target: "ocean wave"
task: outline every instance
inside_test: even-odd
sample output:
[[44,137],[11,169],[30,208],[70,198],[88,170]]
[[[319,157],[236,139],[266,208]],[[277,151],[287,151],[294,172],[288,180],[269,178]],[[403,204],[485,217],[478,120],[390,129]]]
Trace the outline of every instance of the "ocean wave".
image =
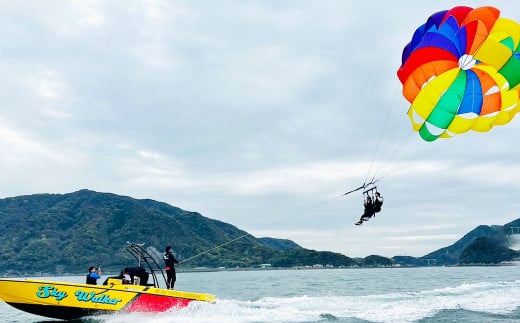
[[316,322],[320,321],[351,322],[357,321],[382,322],[413,322],[434,316],[442,311],[460,310],[497,315],[508,315],[520,309],[520,280],[516,281],[465,283],[458,286],[412,292],[382,293],[359,296],[329,296],[319,297],[306,295],[291,297],[266,297],[253,301],[245,301],[229,299],[219,299],[216,304],[193,303],[187,308],[172,312],[153,315],[139,314],[116,315],[105,318],[106,322],[113,323],[136,321],[153,323],[158,322],[224,322],[237,323],[260,322]]

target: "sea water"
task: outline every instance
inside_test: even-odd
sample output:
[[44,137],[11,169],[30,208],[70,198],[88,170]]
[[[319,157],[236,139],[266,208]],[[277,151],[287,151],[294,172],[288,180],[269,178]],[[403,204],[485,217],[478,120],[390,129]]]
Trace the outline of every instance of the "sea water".
[[[232,322],[240,323],[281,322],[503,322],[520,322],[520,266],[491,266],[487,267],[449,267],[342,269],[273,270],[178,273],[175,287],[179,290],[210,293],[217,295],[217,302],[213,304],[193,302],[187,308],[156,314],[147,313],[117,314],[88,318],[81,321],[92,323],[102,322],[111,323],[136,322]],[[54,320],[25,313],[11,307],[2,302],[0,306],[0,321],[5,322],[54,322]],[[53,279],[81,282],[85,277],[56,277]]]

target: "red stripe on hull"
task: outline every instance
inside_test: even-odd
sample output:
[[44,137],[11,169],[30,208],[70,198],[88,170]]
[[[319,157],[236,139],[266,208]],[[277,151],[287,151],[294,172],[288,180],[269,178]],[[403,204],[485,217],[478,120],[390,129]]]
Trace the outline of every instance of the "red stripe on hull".
[[137,299],[133,301],[131,305],[127,309],[127,311],[132,312],[163,312],[168,310],[174,307],[179,308],[186,307],[193,300],[173,297],[168,297],[159,295],[141,294]]

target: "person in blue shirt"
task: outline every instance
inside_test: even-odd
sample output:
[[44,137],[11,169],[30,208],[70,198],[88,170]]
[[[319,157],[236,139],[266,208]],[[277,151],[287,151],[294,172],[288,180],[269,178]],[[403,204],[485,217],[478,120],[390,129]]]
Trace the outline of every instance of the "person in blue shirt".
[[174,256],[172,252],[172,248],[171,246],[167,246],[164,253],[163,258],[165,262],[165,268],[167,276],[167,288],[170,289],[174,289],[174,285],[176,281],[176,279],[175,264],[179,265],[179,263]]
[[99,266],[96,271],[96,268],[91,266],[90,268],[89,266],[89,272],[86,277],[86,284],[97,285],[97,279],[100,279],[101,277],[101,269]]

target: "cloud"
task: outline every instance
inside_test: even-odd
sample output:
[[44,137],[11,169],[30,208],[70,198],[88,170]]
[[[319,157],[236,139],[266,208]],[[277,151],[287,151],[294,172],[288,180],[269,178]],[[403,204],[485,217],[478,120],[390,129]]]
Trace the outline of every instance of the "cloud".
[[[3,196],[38,192],[63,193],[85,188],[159,200],[227,222],[252,232],[261,232],[281,238],[291,238],[308,248],[339,251],[352,255],[409,253],[419,255],[441,247],[480,224],[503,224],[517,217],[518,204],[512,197],[518,189],[518,154],[514,148],[519,126],[516,120],[487,134],[469,134],[437,143],[422,142],[411,129],[396,73],[402,49],[415,30],[431,13],[460,4],[454,1],[423,3],[402,0],[398,3],[381,3],[374,7],[362,2],[342,1],[181,2],[177,1],[60,1],[5,2],[0,13],[4,28],[0,30],[1,81],[0,138]],[[340,195],[373,178],[381,180],[377,184],[386,199],[382,215],[362,228],[354,227],[362,209],[362,194]],[[514,3],[497,1],[505,16],[520,21]],[[470,5],[486,5],[481,0]]]
[[115,160],[116,163],[113,168],[119,175],[120,180],[126,181],[126,185],[144,188],[145,189],[151,189],[159,187],[162,189],[195,189],[197,185],[187,176],[186,176],[181,164],[177,160],[164,156],[159,153],[145,150],[136,150],[127,157]]
[[5,121],[0,122],[0,142],[3,151],[9,151],[9,154],[2,154],[2,159],[9,162],[11,164],[15,164],[19,166],[28,165],[32,164],[36,161],[43,163],[49,162],[53,163],[57,162],[60,163],[67,162],[68,160],[60,149],[42,140],[37,139],[33,134],[26,133],[23,131],[7,126]]
[[104,26],[105,22],[105,16],[103,12],[103,1],[99,0],[92,0],[88,1],[70,1],[72,17],[76,17],[80,19],[75,20],[79,26],[93,28],[99,28]]

